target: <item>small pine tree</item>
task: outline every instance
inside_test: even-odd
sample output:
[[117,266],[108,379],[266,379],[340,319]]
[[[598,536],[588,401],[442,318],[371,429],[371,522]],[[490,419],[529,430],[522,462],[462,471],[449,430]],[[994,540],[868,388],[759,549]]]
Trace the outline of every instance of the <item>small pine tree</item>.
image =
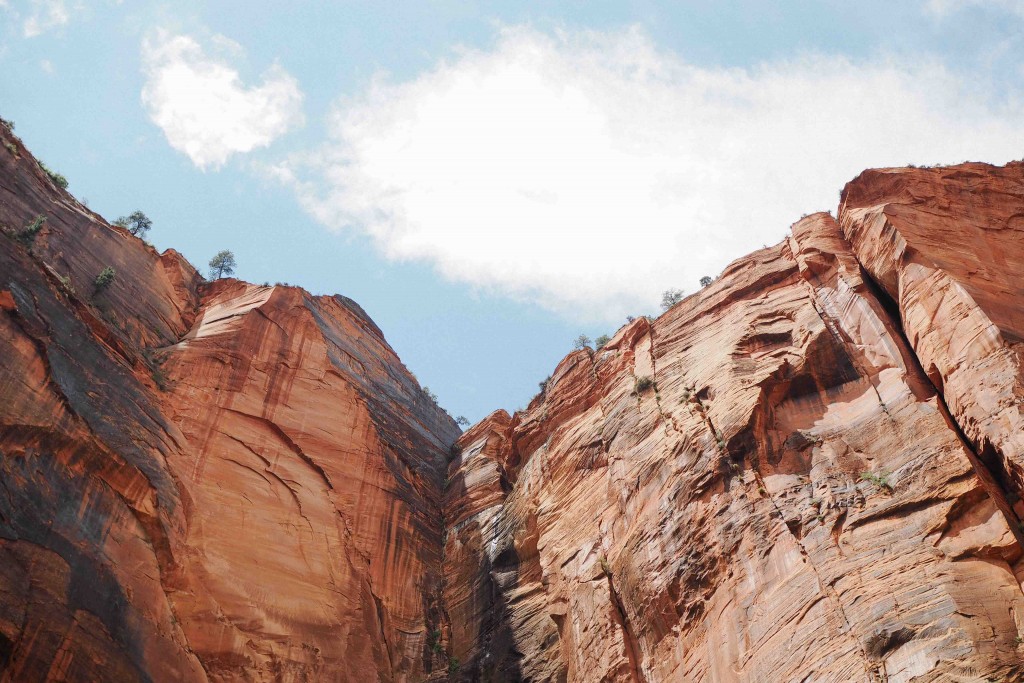
[[471,424],[469,420],[464,416],[460,415],[455,420],[456,424],[461,427],[467,427]]
[[700,278],[700,283],[701,287],[706,287],[710,285],[715,280],[709,276],[704,276]]
[[215,255],[209,262],[210,274],[211,279],[218,279],[225,276],[230,276],[234,274],[236,263],[233,253],[229,250],[222,250]]
[[599,350],[609,343],[611,339],[608,335],[601,335],[595,339],[595,348]]
[[681,301],[683,297],[683,290],[673,288],[664,291],[662,297],[661,306],[666,311]]
[[592,344],[592,340],[587,336],[585,334],[581,334],[575,339],[574,344],[574,349],[581,350],[587,348]]
[[115,222],[116,225],[128,229],[132,235],[143,238],[152,226],[152,221],[141,210],[137,210],[126,216],[119,217]]

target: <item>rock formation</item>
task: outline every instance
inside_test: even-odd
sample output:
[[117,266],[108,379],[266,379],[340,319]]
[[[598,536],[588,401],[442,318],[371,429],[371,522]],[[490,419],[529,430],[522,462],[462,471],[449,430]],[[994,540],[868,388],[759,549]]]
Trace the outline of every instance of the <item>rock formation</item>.
[[[119,227],[109,225],[51,183],[16,139],[4,136],[17,152],[0,154],[0,241],[0,487],[0,679],[14,681],[368,680],[417,681],[444,665],[428,641],[441,624],[442,472],[459,428],[422,390],[360,307],[344,297],[314,297],[294,287],[256,287],[230,279],[207,283],[176,252],[157,252]],[[117,272],[110,287],[94,288],[96,274],[109,265]],[[23,231],[40,214],[47,219],[33,239]]]
[[[642,317],[621,328],[605,347],[568,354],[525,412],[497,411],[464,433],[420,388],[360,306],[343,297],[314,297],[298,288],[203,280],[179,253],[161,253],[90,211],[52,183],[17,139],[0,129],[0,269],[0,681],[724,681],[1023,681],[1024,361],[1024,165],[868,170],[844,188],[838,213],[803,217],[785,241],[733,262],[717,280],[652,321]],[[117,271],[113,284],[97,289],[94,278],[108,265]]]

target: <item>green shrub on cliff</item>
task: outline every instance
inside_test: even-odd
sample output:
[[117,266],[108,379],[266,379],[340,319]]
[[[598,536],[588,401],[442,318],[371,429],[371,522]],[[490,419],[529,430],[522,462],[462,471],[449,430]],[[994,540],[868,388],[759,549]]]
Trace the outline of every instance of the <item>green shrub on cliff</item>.
[[42,161],[37,161],[40,167],[54,183],[62,189],[67,189],[69,184],[67,178],[61,174],[47,167]]
[[16,236],[19,241],[26,245],[31,245],[42,228],[47,219],[45,215],[39,215],[21,231]]
[[115,270],[111,267],[107,266],[99,273],[94,282],[94,286],[97,293],[106,289],[114,280],[116,276]]
[[648,376],[642,376],[636,378],[635,382],[634,393],[638,395],[643,393],[652,388],[656,388],[654,380]]

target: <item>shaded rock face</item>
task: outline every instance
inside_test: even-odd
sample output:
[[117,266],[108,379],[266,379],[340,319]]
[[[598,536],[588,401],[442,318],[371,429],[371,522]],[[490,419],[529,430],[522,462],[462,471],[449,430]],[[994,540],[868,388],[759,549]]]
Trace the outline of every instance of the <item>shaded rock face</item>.
[[[97,216],[54,185],[16,138],[1,128],[0,203],[0,617],[0,681],[744,681],[932,681],[1022,680],[1022,401],[1024,165],[867,171],[845,188],[838,215],[805,216],[784,242],[734,262],[720,278],[653,321],[641,318],[620,329],[603,349],[572,352],[525,412],[497,411],[464,433],[422,391],[364,311],[348,299],[228,280],[206,283],[179,253],[156,250]],[[109,288],[95,289],[94,279],[108,265],[117,272]],[[24,231],[41,214],[47,218],[33,238]]]

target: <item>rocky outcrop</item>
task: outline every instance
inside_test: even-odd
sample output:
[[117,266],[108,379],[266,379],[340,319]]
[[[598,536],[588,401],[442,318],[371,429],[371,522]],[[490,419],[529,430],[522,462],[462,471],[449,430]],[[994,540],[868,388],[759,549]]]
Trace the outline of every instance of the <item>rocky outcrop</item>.
[[[635,320],[598,351],[578,351],[566,358],[528,410],[507,420],[494,416],[462,437],[446,500],[446,600],[452,620],[451,647],[471,676],[480,680],[801,681],[1021,680],[1021,550],[1015,479],[989,467],[1001,461],[1011,473],[1019,430],[1019,366],[1011,363],[1021,291],[1009,272],[990,265],[972,302],[966,285],[988,252],[976,256],[977,237],[947,239],[972,211],[941,201],[949,220],[935,234],[893,205],[900,200],[868,173],[846,189],[840,224],[825,213],[795,223],[790,239],[733,263],[718,280],[654,321]],[[997,203],[959,185],[972,178],[1003,200],[986,229],[1011,230],[1024,206],[1020,165],[1003,170],[881,171],[900,187],[930,187],[914,208],[934,221],[934,197],[969,196],[990,207]],[[929,237],[963,256],[959,271],[933,255],[926,275],[908,255]],[[1020,241],[1000,232],[1005,263],[1020,263]],[[985,454],[971,422],[988,426],[999,461]],[[932,277],[916,291],[935,300],[927,316],[908,290]],[[899,236],[891,214],[919,227]],[[951,396],[950,376],[965,372],[959,393]]]
[[[568,354],[525,412],[496,411],[463,435],[421,389],[364,311],[348,299],[228,280],[207,282],[174,250],[162,253],[91,212],[52,182],[17,139],[0,131],[0,466],[0,681],[440,681],[1024,681],[1022,565],[1022,285],[1016,277],[1024,260],[1024,165],[870,170],[846,186],[838,214],[803,217],[783,242],[736,261],[716,281],[657,318],[632,320],[601,348]],[[109,265],[117,274],[108,287],[95,287],[96,276]]]

